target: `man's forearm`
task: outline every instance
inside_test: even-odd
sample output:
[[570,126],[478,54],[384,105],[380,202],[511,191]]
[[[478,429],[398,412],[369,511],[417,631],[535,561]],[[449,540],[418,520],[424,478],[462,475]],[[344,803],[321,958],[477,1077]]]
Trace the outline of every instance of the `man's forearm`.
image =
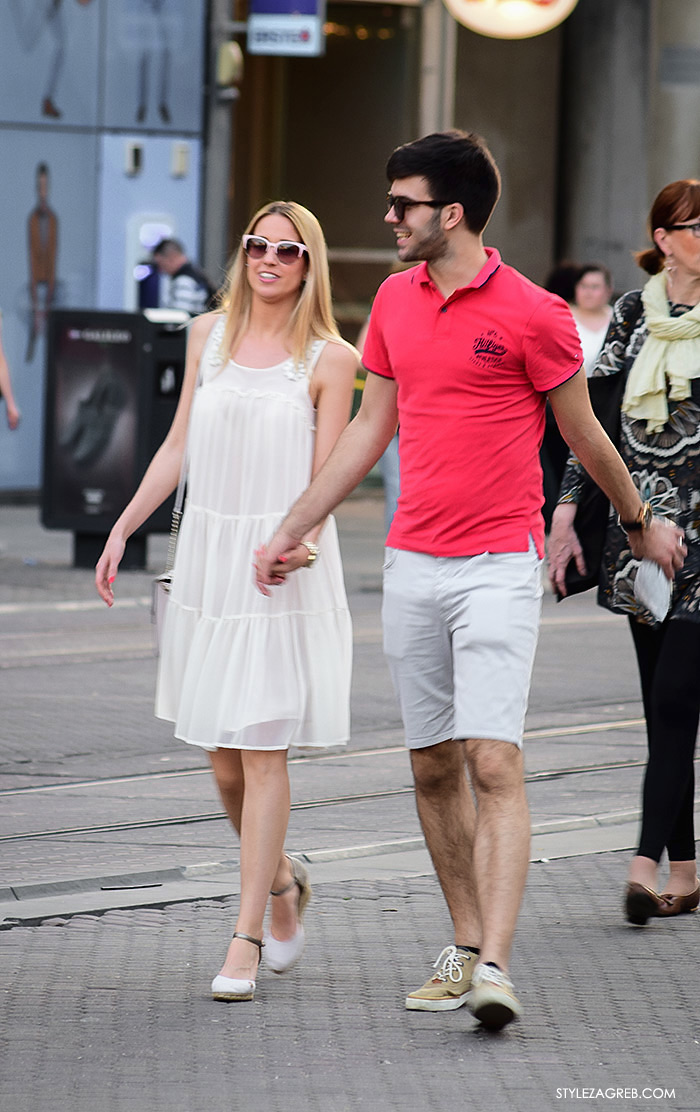
[[325,463],[308,488],[294,504],[280,527],[286,533],[299,540],[324,519],[361,481],[380,457],[386,445],[382,443],[377,444],[371,429],[356,417],[343,432]]
[[603,430],[599,427],[600,431],[590,437],[586,437],[571,447],[588,473],[609,498],[611,502],[623,520],[632,520],[636,518],[641,506],[642,501],[623,460]]
[[580,372],[550,393],[550,400],[560,432],[575,456],[595,482],[606,494],[623,520],[635,520],[641,507],[641,501],[624,462],[595,416],[591,407],[585,376]]

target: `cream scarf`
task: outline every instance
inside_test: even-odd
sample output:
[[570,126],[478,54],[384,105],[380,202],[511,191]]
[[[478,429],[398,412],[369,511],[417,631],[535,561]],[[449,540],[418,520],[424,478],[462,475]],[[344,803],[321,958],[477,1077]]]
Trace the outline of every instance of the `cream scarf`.
[[691,395],[690,380],[700,377],[700,303],[679,317],[670,317],[665,272],[660,272],[649,279],[642,293],[648,335],[631,369],[626,386],[622,409],[629,417],[647,421],[647,434],[661,432],[668,419],[667,388],[670,399],[683,400]]

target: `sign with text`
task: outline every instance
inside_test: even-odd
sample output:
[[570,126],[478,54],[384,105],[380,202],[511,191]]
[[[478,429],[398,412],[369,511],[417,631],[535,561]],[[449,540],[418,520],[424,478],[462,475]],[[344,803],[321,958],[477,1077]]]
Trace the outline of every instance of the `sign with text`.
[[250,0],[247,30],[247,49],[249,53],[263,55],[317,56],[325,52],[325,38],[323,32],[325,17],[325,0]]

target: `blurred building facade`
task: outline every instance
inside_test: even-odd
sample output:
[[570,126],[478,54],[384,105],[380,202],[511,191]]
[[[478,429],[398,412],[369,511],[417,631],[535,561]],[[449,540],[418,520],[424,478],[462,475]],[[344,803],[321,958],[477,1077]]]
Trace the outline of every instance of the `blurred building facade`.
[[[0,64],[0,140],[13,167],[17,150],[28,196],[0,208],[0,233],[5,265],[0,287],[6,344],[20,405],[27,418],[16,435],[0,430],[0,489],[32,489],[40,477],[42,349],[39,342],[29,370],[25,366],[30,283],[25,230],[38,163],[51,164],[51,203],[59,219],[58,273],[63,283],[63,303],[110,310],[134,308],[133,268],[142,245],[143,223],[169,224],[214,280],[220,277],[251,211],[274,197],[294,198],[317,212],[328,238],[337,311],[346,336],[353,340],[379,283],[394,261],[393,237],[384,224],[385,162],[394,146],[433,130],[457,126],[484,135],[503,174],[503,196],[486,235],[510,263],[538,282],[561,258],[601,261],[611,269],[617,289],[631,288],[641,281],[631,253],[646,244],[645,218],[652,197],[670,179],[700,176],[700,0],[581,0],[564,24],[534,39],[502,40],[483,37],[455,23],[440,0],[327,0],[324,55],[314,58],[258,56],[246,53],[246,0],[93,0],[65,6],[64,52],[78,68],[65,67],[60,119],[42,115],[42,88],[15,88]],[[243,74],[232,89],[216,87],[216,54],[219,44],[234,37],[243,49]],[[34,50],[26,37],[5,38],[0,53],[31,51],[49,72],[55,35],[48,23]],[[12,12],[42,6],[0,0],[0,25],[12,27]]]
[[601,261],[611,269],[618,290],[634,287],[640,277],[631,253],[646,243],[644,223],[650,200],[667,181],[700,175],[700,0],[581,0],[565,23],[541,36],[517,41],[485,38],[455,23],[439,0],[397,3],[328,2],[326,55],[317,59],[246,58],[246,71],[236,107],[231,173],[230,229],[234,237],[261,198],[292,195],[316,210],[326,230],[333,263],[334,288],[341,315],[360,317],[372,292],[391,265],[393,239],[383,224],[384,164],[393,146],[430,131],[455,126],[480,132],[489,143],[503,174],[503,196],[486,235],[511,263],[538,282],[560,258]]

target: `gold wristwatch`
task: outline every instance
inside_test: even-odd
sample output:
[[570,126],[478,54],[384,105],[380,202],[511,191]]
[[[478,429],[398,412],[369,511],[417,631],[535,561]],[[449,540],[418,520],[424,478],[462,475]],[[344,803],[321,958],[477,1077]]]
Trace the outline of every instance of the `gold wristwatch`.
[[653,511],[650,503],[646,500],[643,504],[636,518],[632,521],[623,521],[618,514],[618,523],[623,530],[627,533],[638,531],[644,531],[649,528],[653,519]]
[[304,566],[308,568],[312,567],[316,561],[319,555],[319,546],[313,542],[302,540],[300,543],[306,547],[309,553],[309,556],[307,562]]

